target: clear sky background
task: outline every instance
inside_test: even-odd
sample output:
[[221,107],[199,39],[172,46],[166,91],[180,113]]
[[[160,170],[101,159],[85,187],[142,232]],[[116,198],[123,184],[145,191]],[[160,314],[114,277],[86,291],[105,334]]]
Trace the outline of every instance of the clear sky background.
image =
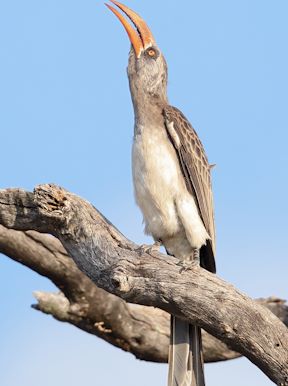
[[[195,1],[127,0],[126,4],[140,13],[150,26],[169,64],[169,102],[181,109],[194,125],[206,149],[210,162],[217,165],[213,171],[213,185],[215,197],[217,236],[217,262],[218,274],[252,297],[266,297],[272,295],[287,298],[287,205],[288,77],[287,22],[288,0]],[[136,242],[150,242],[144,237],[140,213],[134,203],[131,179],[130,153],[133,128],[133,115],[126,74],[129,41],[120,23],[104,6],[102,1],[46,0],[9,0],[0,3],[0,153],[1,187],[20,187],[32,190],[35,185],[52,181],[89,200],[125,234]],[[69,325],[63,324],[30,308],[33,290],[55,291],[54,287],[48,280],[0,255],[0,386],[102,385],[137,386],[166,384],[167,366],[142,362],[112,346]],[[245,358],[206,366],[207,384],[213,386],[271,385],[270,381]]]

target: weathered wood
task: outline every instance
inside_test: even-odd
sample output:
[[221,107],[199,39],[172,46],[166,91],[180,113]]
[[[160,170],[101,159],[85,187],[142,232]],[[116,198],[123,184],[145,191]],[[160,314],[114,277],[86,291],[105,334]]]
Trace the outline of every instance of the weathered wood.
[[[79,270],[74,262],[68,255],[59,240],[52,236],[31,231],[17,231],[6,228],[0,225],[0,251],[15,260],[48,278],[61,290],[61,294],[34,292],[39,303],[33,306],[37,310],[53,315],[57,320],[70,323],[89,333],[93,334],[118,347],[133,354],[140,359],[159,362],[167,362],[169,335],[169,321],[167,313],[156,308],[127,303],[122,299],[99,288],[84,274]],[[207,361],[223,360],[233,356],[233,352],[229,351],[225,344],[218,341],[223,354],[219,349],[217,353],[213,343],[216,339],[212,337],[208,341],[208,347],[204,349],[208,354]],[[212,347],[212,356],[209,355],[211,345]]]
[[214,275],[195,266],[189,271],[180,272],[176,259],[159,253],[143,253],[135,244],[128,240],[89,203],[61,188],[51,185],[43,185],[36,188],[33,194],[18,189],[0,191],[0,223],[9,228],[24,230],[30,229],[50,233],[59,238],[80,269],[84,272],[100,287],[130,302],[158,307],[198,325],[227,344],[232,349],[238,351],[247,357],[261,369],[271,380],[280,385],[288,385],[288,330],[281,321],[269,311]]
[[[59,240],[52,236],[32,231],[17,231],[0,226],[0,252],[5,254],[14,260],[30,268],[36,272],[50,279],[62,292],[57,294],[45,293],[37,291],[35,295],[38,301],[33,307],[38,310],[51,315],[60,321],[67,322],[85,331],[101,338],[117,347],[134,354],[137,358],[149,361],[162,362],[167,362],[169,336],[170,316],[164,311],[155,308],[128,303],[118,297],[99,288],[85,275],[78,269],[74,262],[68,255]],[[231,350],[225,344],[204,331],[203,333],[204,362],[214,362],[238,358],[241,354]],[[256,300],[267,307],[287,325],[288,321],[288,309],[283,300],[273,297],[266,299],[260,299]]]

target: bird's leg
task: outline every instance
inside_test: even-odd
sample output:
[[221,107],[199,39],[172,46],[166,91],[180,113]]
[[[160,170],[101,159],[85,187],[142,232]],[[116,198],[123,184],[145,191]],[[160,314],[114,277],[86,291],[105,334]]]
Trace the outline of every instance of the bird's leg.
[[155,242],[151,245],[144,244],[140,245],[140,247],[136,250],[139,251],[143,254],[144,253],[150,253],[148,254],[155,252],[159,252],[159,250],[162,244],[161,240],[155,240]]
[[181,260],[176,264],[179,265],[181,267],[180,272],[180,273],[187,270],[192,268],[195,265],[200,266],[200,250],[196,248],[193,251],[192,255],[187,256],[187,257],[182,260]]
[[193,260],[195,263],[196,264],[200,266],[200,250],[197,248],[193,250]]

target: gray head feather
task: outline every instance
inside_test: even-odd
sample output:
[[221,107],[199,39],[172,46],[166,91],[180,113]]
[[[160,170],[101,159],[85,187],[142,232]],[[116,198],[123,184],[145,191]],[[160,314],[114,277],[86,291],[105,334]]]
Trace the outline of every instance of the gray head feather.
[[[139,112],[139,103],[143,108],[153,105],[162,105],[167,103],[167,65],[164,57],[157,47],[153,46],[143,51],[138,59],[136,56],[133,47],[131,47],[127,71],[129,80],[129,84],[135,113]],[[155,54],[152,58],[149,54],[149,50],[153,50]]]

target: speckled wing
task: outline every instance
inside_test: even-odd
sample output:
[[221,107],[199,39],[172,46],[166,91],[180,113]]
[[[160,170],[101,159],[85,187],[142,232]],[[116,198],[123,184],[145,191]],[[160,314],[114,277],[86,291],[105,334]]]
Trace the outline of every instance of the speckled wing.
[[197,134],[187,119],[177,108],[170,106],[166,106],[163,111],[166,127],[170,139],[173,144],[178,155],[179,160],[188,191],[195,197],[198,204],[199,211],[205,227],[211,239],[207,241],[207,245],[202,247],[200,252],[201,260],[201,265],[210,271],[216,272],[214,256],[215,254],[215,233],[214,216],[213,199],[210,172],[211,168],[209,164],[202,144]]

